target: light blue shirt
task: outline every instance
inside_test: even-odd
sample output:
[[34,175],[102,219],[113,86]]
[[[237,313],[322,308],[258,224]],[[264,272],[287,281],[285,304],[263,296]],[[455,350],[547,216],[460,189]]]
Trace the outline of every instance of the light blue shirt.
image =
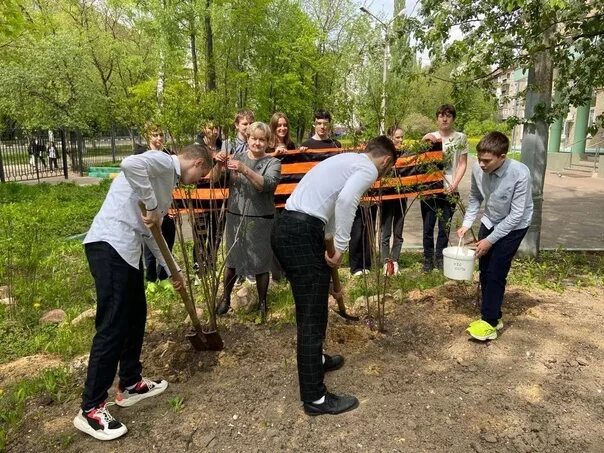
[[484,213],[480,222],[490,229],[494,227],[493,231],[486,239],[493,244],[514,230],[526,228],[530,225],[533,212],[533,206],[530,171],[527,166],[517,161],[506,158],[503,164],[496,170],[489,174],[482,170],[478,162],[473,165],[471,187],[468,205],[463,222],[463,227],[470,228],[477,216],[482,202],[485,201]]

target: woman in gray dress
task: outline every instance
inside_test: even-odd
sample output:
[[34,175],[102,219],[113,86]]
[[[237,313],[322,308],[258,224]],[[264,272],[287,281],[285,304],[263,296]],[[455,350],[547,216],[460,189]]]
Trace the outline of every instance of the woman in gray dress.
[[[280,179],[281,171],[281,162],[265,153],[271,137],[270,127],[263,122],[256,122],[247,127],[247,148],[245,152],[229,157],[222,151],[215,158],[229,170],[229,194],[225,233],[225,245],[227,254],[224,279],[224,295],[216,311],[220,315],[226,314],[230,308],[230,299],[237,275],[255,275],[259,301],[259,307],[263,320],[266,316],[267,305],[266,301],[272,257],[270,242],[270,235],[275,214],[274,193]],[[219,176],[218,172],[214,172],[213,177]]]

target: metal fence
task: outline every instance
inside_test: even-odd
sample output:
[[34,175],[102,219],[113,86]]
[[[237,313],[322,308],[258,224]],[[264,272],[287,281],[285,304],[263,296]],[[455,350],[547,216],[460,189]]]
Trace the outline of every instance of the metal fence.
[[[91,167],[117,164],[125,157],[132,154],[136,141],[140,141],[140,137],[125,136],[113,137],[106,135],[91,137],[85,137],[80,132],[51,131],[29,134],[29,137],[17,138],[10,140],[0,140],[0,182],[15,181],[39,180],[53,177],[63,177],[67,179],[70,171],[82,175]],[[50,152],[49,145],[54,142],[55,153]]]

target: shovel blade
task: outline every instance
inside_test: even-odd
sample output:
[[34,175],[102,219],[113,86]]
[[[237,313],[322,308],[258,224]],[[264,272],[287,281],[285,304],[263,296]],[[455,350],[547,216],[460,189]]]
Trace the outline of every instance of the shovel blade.
[[205,333],[207,332],[200,333],[196,331],[193,331],[186,334],[186,337],[189,341],[195,350],[200,351],[219,351],[224,348],[224,344],[220,334],[216,331]]

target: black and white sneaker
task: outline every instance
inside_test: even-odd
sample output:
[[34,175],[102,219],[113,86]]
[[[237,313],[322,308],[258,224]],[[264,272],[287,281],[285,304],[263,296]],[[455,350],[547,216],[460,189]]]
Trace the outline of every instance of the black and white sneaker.
[[162,380],[154,381],[143,377],[142,380],[137,383],[134,388],[129,390],[119,387],[116,396],[116,404],[121,407],[129,407],[144,399],[158,395],[164,392],[168,385],[168,381]]
[[113,418],[107,408],[105,402],[97,407],[87,412],[80,410],[79,414],[74,418],[73,423],[76,428],[85,433],[99,440],[105,441],[115,439],[122,436],[128,431],[126,426]]

